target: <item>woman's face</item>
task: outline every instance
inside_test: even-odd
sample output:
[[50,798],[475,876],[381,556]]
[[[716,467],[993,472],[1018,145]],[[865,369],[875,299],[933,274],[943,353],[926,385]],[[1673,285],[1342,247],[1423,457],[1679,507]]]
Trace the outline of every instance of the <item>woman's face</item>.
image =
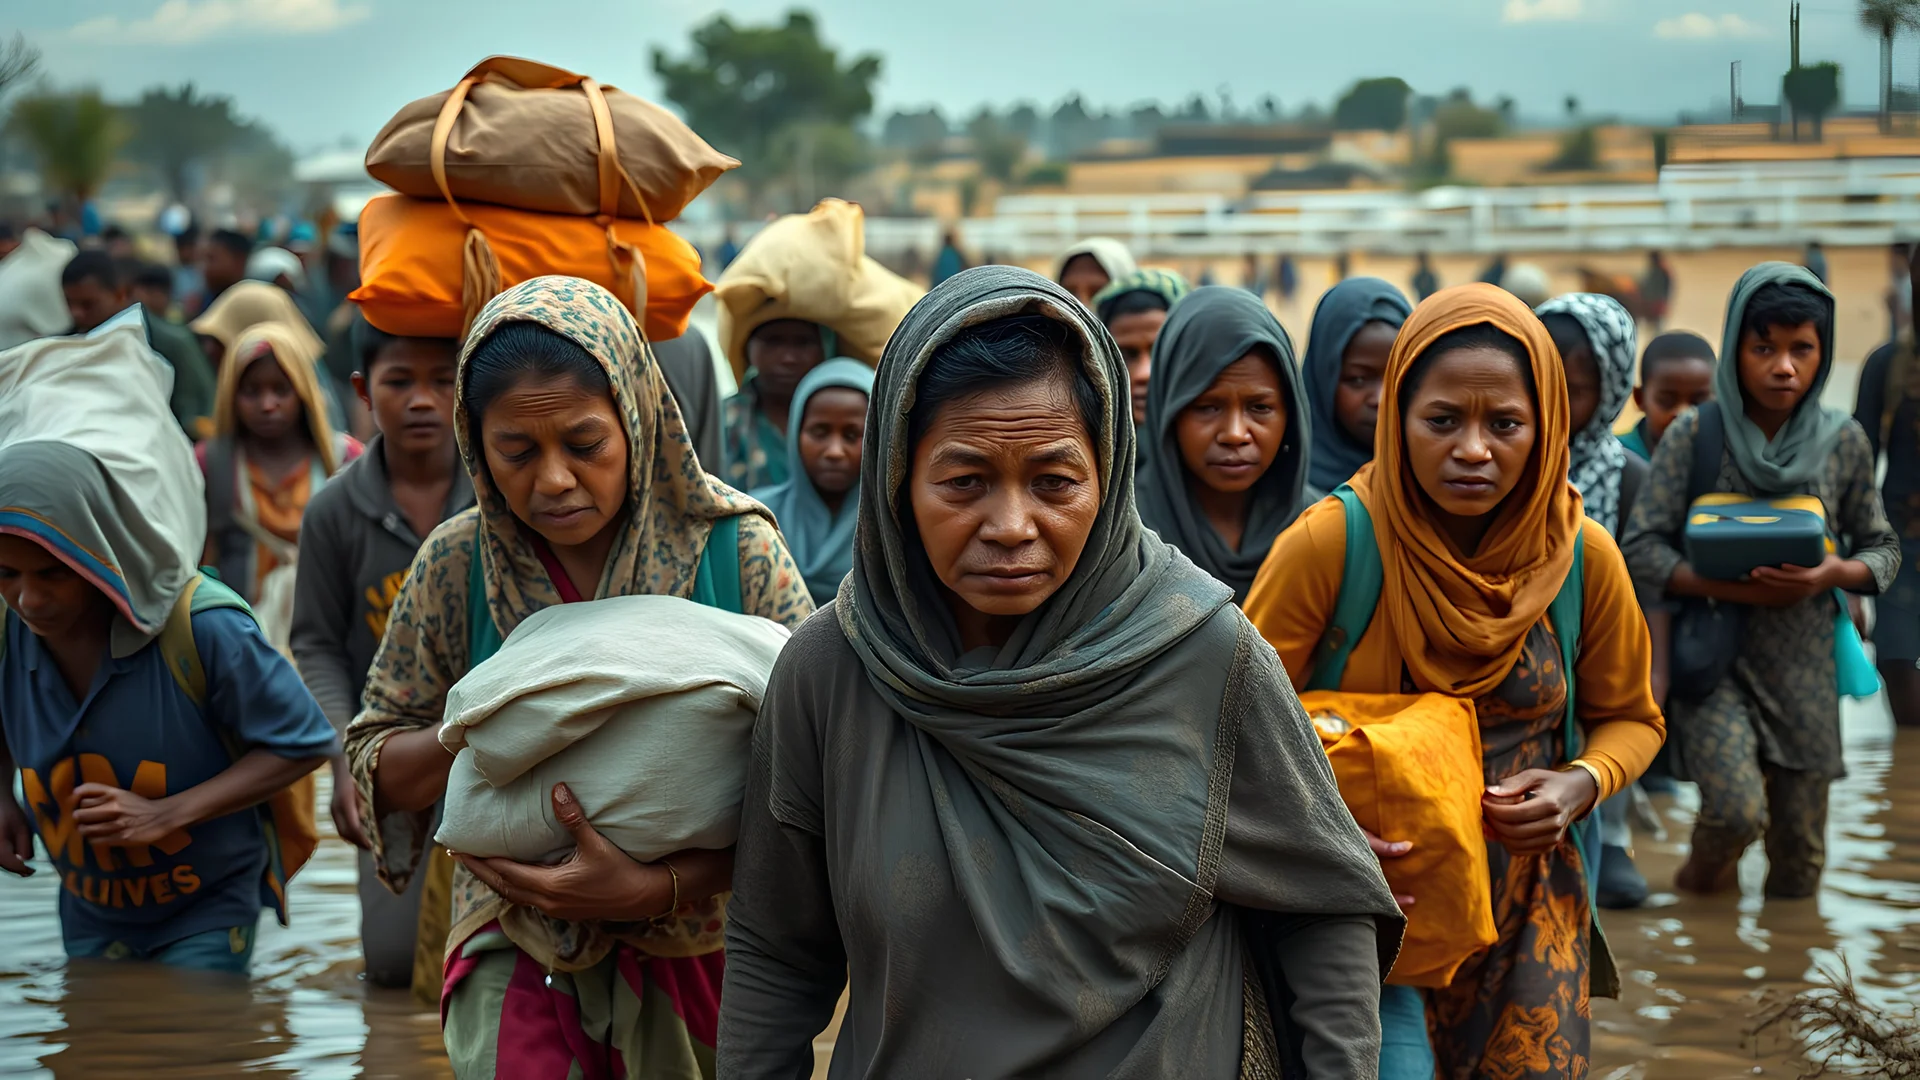
[[1154,344],[1168,317],[1168,312],[1162,309],[1121,315],[1115,318],[1109,328],[1128,368],[1131,406],[1135,424],[1145,424]]
[[1085,305],[1091,305],[1092,297],[1111,282],[1111,278],[1096,258],[1089,254],[1080,254],[1073,257],[1062,270],[1059,283]]
[[795,319],[780,319],[764,324],[753,331],[747,345],[749,365],[756,371],[760,388],[766,393],[775,397],[790,398],[805,375],[825,360],[822,332],[818,324]]
[[582,546],[618,523],[629,488],[629,446],[609,393],[585,390],[569,377],[523,379],[486,406],[481,419],[481,440],[491,477],[515,516],[557,548]]
[[1538,434],[1538,410],[1518,361],[1502,350],[1484,348],[1452,349],[1433,360],[1408,400],[1404,421],[1406,457],[1420,487],[1444,514],[1459,521],[1492,515],[1525,475]]
[[1248,353],[1224,370],[1205,391],[1183,408],[1175,422],[1176,441],[1188,472],[1205,486],[1224,493],[1246,492],[1269,470],[1283,445],[1290,418],[1279,374],[1264,352],[1256,350]]
[[1569,403],[1569,431],[1574,434],[1584,431],[1597,411],[1601,397],[1601,378],[1597,359],[1590,345],[1582,345],[1563,356]]
[[304,420],[304,407],[285,371],[269,350],[249,363],[240,377],[235,396],[236,419],[240,430],[252,438],[266,442],[278,441],[296,432]]
[[1381,388],[1391,349],[1397,336],[1397,328],[1378,320],[1366,323],[1350,340],[1343,354],[1334,399],[1335,415],[1343,430],[1357,443],[1371,448],[1378,416]]
[[868,395],[856,389],[845,387],[829,387],[813,393],[807,402],[798,439],[799,453],[804,470],[815,489],[824,496],[844,495],[853,488],[859,478],[868,401]]
[[1067,376],[1063,375],[996,387],[945,403],[915,446],[909,483],[910,505],[924,550],[936,576],[961,604],[986,616],[1022,616],[1037,610],[1073,573],[1098,516],[1101,500],[1096,453],[1089,433],[1081,421]]

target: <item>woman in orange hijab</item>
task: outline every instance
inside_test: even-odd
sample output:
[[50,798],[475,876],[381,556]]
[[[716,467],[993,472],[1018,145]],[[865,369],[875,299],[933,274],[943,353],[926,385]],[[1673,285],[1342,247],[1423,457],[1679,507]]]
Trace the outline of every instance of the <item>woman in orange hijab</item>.
[[[1594,806],[1638,777],[1664,738],[1663,721],[1648,689],[1650,642],[1623,559],[1606,530],[1585,518],[1580,496],[1568,481],[1569,410],[1562,365],[1544,325],[1519,301],[1499,288],[1477,284],[1442,291],[1420,305],[1404,325],[1389,358],[1376,430],[1375,458],[1347,484],[1370,516],[1383,580],[1374,616],[1352,644],[1334,689],[1365,694],[1435,692],[1474,701],[1480,729],[1486,790],[1479,793],[1488,846],[1498,941],[1466,963],[1444,990],[1395,989],[1424,998],[1435,1075],[1453,1080],[1489,1075],[1531,1080],[1586,1075],[1590,980],[1604,992],[1613,975],[1603,940],[1591,937],[1589,875],[1573,831]],[[1244,607],[1302,690],[1308,685],[1337,608],[1347,556],[1346,504],[1332,496],[1310,509],[1276,541]],[[1559,632],[1548,613],[1576,568],[1581,576],[1573,680],[1567,679]],[[1406,854],[1409,843],[1370,837],[1383,859]]]

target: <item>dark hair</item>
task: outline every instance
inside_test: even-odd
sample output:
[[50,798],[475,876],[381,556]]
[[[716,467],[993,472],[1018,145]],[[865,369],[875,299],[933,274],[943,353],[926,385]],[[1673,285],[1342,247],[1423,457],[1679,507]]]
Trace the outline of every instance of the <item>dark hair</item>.
[[1045,315],[1017,315],[967,328],[935,349],[919,379],[908,421],[909,446],[916,444],[946,404],[996,386],[1022,384],[1058,376],[1070,378],[1076,409],[1091,438],[1097,441],[1104,428],[1101,396],[1080,362],[1082,345],[1066,324]]
[[118,223],[109,223],[101,231],[99,235],[102,243],[109,243],[119,240],[131,241],[132,237],[126,228]]
[[1168,312],[1171,306],[1163,295],[1155,291],[1142,289],[1135,289],[1109,297],[1098,304],[1097,315],[1101,322],[1110,327],[1115,320],[1125,316],[1156,311]]
[[1794,283],[1776,283],[1764,286],[1755,292],[1745,307],[1741,328],[1742,334],[1750,332],[1760,336],[1777,327],[1796,327],[1812,322],[1823,342],[1831,333],[1833,306],[1830,300],[1805,285]]
[[123,277],[131,287],[164,289],[171,298],[174,284],[172,271],[167,267],[159,263],[145,260],[130,259],[122,261],[120,268]]
[[120,288],[120,279],[114,258],[103,250],[93,249],[78,252],[67,264],[61,275],[61,285],[66,286],[76,285],[89,280],[94,281],[109,292]]
[[450,339],[416,339],[388,333],[371,324],[360,311],[356,310],[349,332],[352,351],[357,361],[357,371],[371,379],[376,364],[385,350],[395,343],[411,340],[423,340],[442,345],[457,353],[457,343]]
[[611,382],[597,358],[573,340],[539,323],[513,320],[498,327],[470,353],[467,359],[462,400],[476,437],[481,418],[489,407],[508,391],[527,380],[569,379],[580,389],[588,393],[611,394]]
[[1589,335],[1576,317],[1569,313],[1556,311],[1539,316],[1541,321],[1548,331],[1564,364],[1565,358],[1581,349],[1592,347]]
[[1533,373],[1529,352],[1520,340],[1490,323],[1478,323],[1448,332],[1426,348],[1415,360],[1401,381],[1398,393],[1398,406],[1403,414],[1438,357],[1457,350],[1491,349],[1504,353],[1514,360],[1524,378],[1530,395],[1537,401],[1539,396]]
[[252,253],[254,244],[244,234],[230,229],[219,229],[212,232],[209,238],[210,242],[225,249],[230,253],[244,260]]
[[1713,347],[1706,339],[1695,333],[1684,331],[1674,331],[1659,335],[1650,341],[1642,355],[1640,366],[1640,381],[1643,386],[1650,380],[1658,367],[1663,364],[1681,360],[1700,359],[1711,365],[1717,362]]

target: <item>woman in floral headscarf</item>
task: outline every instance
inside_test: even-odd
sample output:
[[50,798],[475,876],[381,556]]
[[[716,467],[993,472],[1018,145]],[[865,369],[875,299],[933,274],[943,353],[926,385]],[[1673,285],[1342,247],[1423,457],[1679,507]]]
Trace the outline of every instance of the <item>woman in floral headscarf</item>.
[[[622,595],[671,594],[797,626],[813,609],[802,579],[764,508],[703,472],[692,451],[679,410],[627,310],[607,291],[578,279],[543,276],[501,294],[480,313],[463,351],[457,381],[456,432],[479,505],[441,525],[429,538],[397,599],[364,694],[364,711],[348,730],[347,750],[381,878],[397,891],[417,871],[453,758],[436,739],[447,689],[530,615],[554,604]],[[459,1076],[548,1075],[540,1069],[635,1077],[711,1076],[731,852],[686,852],[654,864],[636,863],[593,832],[563,784],[554,791],[555,816],[574,833],[579,850],[554,868],[466,858],[450,875],[452,932],[426,927],[436,889],[429,877],[420,941],[434,953],[414,984],[430,983],[444,945],[443,1022],[449,1052]]]

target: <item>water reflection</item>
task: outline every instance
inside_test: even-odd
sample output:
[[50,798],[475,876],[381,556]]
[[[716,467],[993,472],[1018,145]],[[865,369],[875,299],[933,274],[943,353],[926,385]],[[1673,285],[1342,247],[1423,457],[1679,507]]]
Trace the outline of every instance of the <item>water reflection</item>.
[[[305,1078],[448,1077],[435,1013],[416,1011],[406,993],[368,988],[360,981],[353,858],[345,846],[330,840],[293,885],[293,928],[263,921],[252,983],[151,967],[63,963],[54,911],[57,883],[47,867],[30,880],[0,879],[0,1076],[198,1078],[258,1075]],[[1761,989],[1801,987],[1819,965],[1844,954],[1865,997],[1883,1007],[1920,999],[1920,731],[1894,733],[1883,706],[1873,702],[1845,714],[1849,776],[1833,788],[1828,871],[1817,900],[1768,903],[1760,897],[1765,861],[1757,849],[1742,863],[1742,897],[1704,900],[1659,894],[1647,909],[1605,917],[1625,978],[1622,1000],[1595,1002],[1595,1080],[1713,1080],[1737,1077],[1799,1077],[1803,1064],[1791,1037],[1774,1037],[1750,1048],[1742,1035]],[[1640,843],[1640,863],[1658,890],[1670,882],[1691,824],[1693,802],[1660,800],[1670,838]],[[832,1041],[819,1042],[820,1077]]]

